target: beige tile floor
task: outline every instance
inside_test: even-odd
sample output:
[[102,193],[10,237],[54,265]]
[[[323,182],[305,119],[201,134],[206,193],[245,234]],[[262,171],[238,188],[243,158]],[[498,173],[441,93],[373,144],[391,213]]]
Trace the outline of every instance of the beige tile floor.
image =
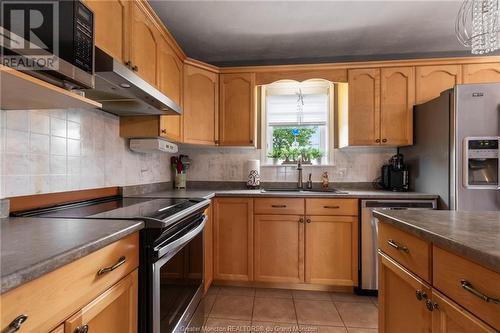
[[211,287],[202,302],[204,308],[205,320],[204,331],[209,332],[246,332],[250,331],[267,333],[271,332],[296,333],[377,333],[378,319],[377,297],[358,296],[353,294],[310,291],[298,291],[279,289],[270,289],[231,287]]

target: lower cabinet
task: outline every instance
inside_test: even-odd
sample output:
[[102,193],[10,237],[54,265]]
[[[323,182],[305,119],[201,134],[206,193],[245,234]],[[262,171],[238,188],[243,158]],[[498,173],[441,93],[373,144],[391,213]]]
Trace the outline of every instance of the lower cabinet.
[[124,278],[68,319],[64,322],[64,333],[71,333],[102,332],[111,333],[137,333],[138,278],[138,273],[137,269]]
[[255,234],[254,259],[255,265],[254,276],[256,281],[267,282],[294,283],[300,283],[304,282],[304,217],[299,215],[254,215],[254,230]]
[[306,218],[305,261],[305,283],[322,284],[344,286],[357,286],[358,276],[358,221],[357,217],[351,216],[311,216]]
[[405,269],[387,256],[379,253],[379,333],[422,332],[431,332],[431,326],[432,314],[427,308],[425,302],[427,298],[431,297],[431,287]]
[[214,280],[239,281],[253,281],[253,199],[249,198],[215,198],[213,202],[214,224]]
[[479,320],[448,298],[437,291],[433,290],[432,301],[435,309],[432,313],[432,332],[435,333],[494,333],[496,331]]

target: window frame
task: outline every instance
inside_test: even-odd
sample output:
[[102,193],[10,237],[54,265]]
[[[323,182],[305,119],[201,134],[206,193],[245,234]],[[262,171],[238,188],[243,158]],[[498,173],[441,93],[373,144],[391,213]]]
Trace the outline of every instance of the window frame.
[[280,164],[273,164],[271,160],[267,157],[268,153],[268,139],[270,134],[267,119],[267,99],[269,87],[275,84],[299,84],[303,83],[316,85],[321,84],[325,86],[328,85],[327,89],[328,93],[328,100],[327,123],[325,127],[326,140],[325,143],[326,144],[325,155],[322,159],[322,164],[312,164],[307,166],[333,166],[334,164],[333,152],[334,148],[335,126],[334,122],[335,120],[334,113],[335,103],[335,83],[321,79],[314,79],[301,82],[290,80],[282,80],[266,85],[259,86],[260,92],[260,114],[261,151],[260,158],[262,166],[292,166],[295,164],[288,164],[284,165]]

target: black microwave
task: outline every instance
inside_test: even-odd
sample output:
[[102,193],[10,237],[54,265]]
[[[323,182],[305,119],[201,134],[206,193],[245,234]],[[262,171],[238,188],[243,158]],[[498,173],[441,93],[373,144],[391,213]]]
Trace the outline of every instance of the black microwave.
[[[55,1],[45,1],[13,2],[5,3],[2,8],[4,12],[3,22],[6,30],[14,33],[16,24],[15,20],[23,19],[13,16],[7,18],[9,11],[29,10],[38,12],[44,23],[39,25],[30,23],[24,25],[34,25],[33,34],[26,33],[26,27],[23,31],[24,36],[20,36],[38,46],[47,54],[57,56],[59,61],[57,67],[38,68],[34,70],[26,69],[35,76],[46,75],[52,78],[47,80],[52,82],[55,78],[64,82],[71,82],[82,88],[91,88],[94,84],[94,47],[95,43],[94,36],[94,12],[79,0],[57,0]],[[20,55],[27,58],[34,54],[27,48],[21,48],[11,47],[3,49],[3,55]],[[25,20],[29,17],[25,14]],[[31,38],[35,34],[36,38]]]

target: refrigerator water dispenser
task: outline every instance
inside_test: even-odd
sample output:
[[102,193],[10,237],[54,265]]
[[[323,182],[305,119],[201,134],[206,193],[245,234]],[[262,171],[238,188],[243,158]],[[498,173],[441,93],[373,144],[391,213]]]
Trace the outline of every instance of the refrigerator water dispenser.
[[465,188],[472,189],[500,189],[499,180],[500,167],[499,164],[499,145],[500,137],[492,136],[487,136],[483,137],[468,137],[464,138],[463,173],[463,184]]

